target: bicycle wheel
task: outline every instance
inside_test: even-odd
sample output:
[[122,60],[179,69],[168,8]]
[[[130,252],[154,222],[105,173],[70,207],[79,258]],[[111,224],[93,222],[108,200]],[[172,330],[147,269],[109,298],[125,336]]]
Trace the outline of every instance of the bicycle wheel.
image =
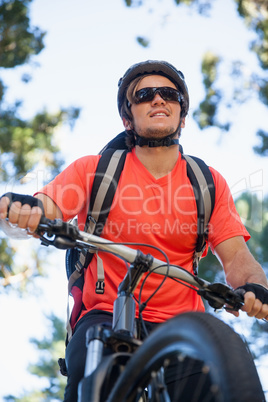
[[[157,328],[136,351],[129,361],[124,371],[118,379],[107,401],[111,402],[136,401],[144,397],[144,389],[150,389],[150,382],[155,382],[156,374],[162,368],[166,374],[171,370],[173,383],[167,384],[168,392],[174,392],[167,397],[164,384],[159,383],[147,400],[152,401],[176,401],[191,402],[198,401],[255,402],[266,401],[253,360],[248,349],[242,340],[229,326],[210,314],[196,312],[192,312],[177,316]],[[199,365],[201,369],[195,370]],[[169,373],[169,382],[171,377]]]

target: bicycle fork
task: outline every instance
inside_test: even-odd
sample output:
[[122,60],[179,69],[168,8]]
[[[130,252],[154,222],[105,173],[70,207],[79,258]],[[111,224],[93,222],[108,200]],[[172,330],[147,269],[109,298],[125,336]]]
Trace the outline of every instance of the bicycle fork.
[[[87,355],[84,376],[86,377],[92,374],[93,371],[97,368],[101,361],[103,355],[104,343],[106,343],[111,334],[109,330],[105,331],[102,326],[93,326],[87,331],[86,336]],[[132,338],[135,332],[135,303],[132,297],[124,295],[120,295],[114,302],[113,331],[124,334]],[[130,352],[132,348],[127,346],[126,342],[123,342],[123,339],[120,339],[116,347],[116,352]]]
[[[102,394],[104,382],[107,386],[107,373],[115,372],[115,377],[120,374],[120,368],[124,367],[133,352],[143,343],[133,336],[135,331],[135,302],[132,297],[121,292],[114,304],[114,312],[113,329],[108,328],[101,325],[92,326],[87,330],[86,337],[87,354],[84,374],[84,378],[80,381],[78,391],[78,402],[95,402],[100,400]],[[109,347],[111,353],[105,355],[104,349]]]

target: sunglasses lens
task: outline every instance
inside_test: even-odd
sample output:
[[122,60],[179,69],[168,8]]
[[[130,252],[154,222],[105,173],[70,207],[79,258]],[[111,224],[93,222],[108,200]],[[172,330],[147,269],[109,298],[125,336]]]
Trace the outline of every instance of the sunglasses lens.
[[154,98],[154,88],[144,88],[136,92],[135,97],[135,103],[140,103],[150,101]]
[[161,98],[167,101],[174,101],[179,102],[181,101],[181,97],[180,93],[176,90],[172,88],[168,87],[160,87],[156,88],[150,87],[146,87],[148,88],[143,88],[135,93],[135,103],[138,104],[144,102],[152,101],[157,93],[161,96]]
[[159,93],[161,97],[165,100],[170,101],[175,101],[179,102],[180,100],[180,95],[178,91],[174,89],[166,87],[163,87],[162,89],[161,87]]

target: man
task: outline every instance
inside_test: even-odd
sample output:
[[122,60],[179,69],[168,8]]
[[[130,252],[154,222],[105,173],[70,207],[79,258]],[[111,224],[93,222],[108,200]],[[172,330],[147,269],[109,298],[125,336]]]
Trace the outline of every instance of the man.
[[[132,66],[119,82],[118,107],[127,135],[127,142],[129,149],[113,203],[102,236],[112,241],[147,243],[160,248],[168,255],[171,263],[181,265],[192,273],[192,261],[196,240],[196,208],[193,190],[186,173],[186,164],[179,151],[179,138],[189,107],[189,97],[183,74],[167,62],[157,61],[146,61]],[[249,252],[245,242],[250,236],[241,222],[237,213],[227,184],[219,173],[210,168],[215,183],[216,195],[214,210],[210,220],[208,243],[223,265],[228,283],[234,288],[242,286],[245,292],[243,309],[248,315],[268,319],[268,283],[262,268]],[[17,195],[2,197],[0,203],[0,217],[4,220],[8,216],[10,222],[33,233],[37,227],[44,207],[45,216],[52,219],[57,218],[68,220],[78,215],[78,224],[81,228],[85,223],[89,196],[95,171],[100,156],[89,156],[77,160],[32,198],[26,200]],[[102,259],[105,273],[105,294],[96,294],[94,287],[97,280],[97,260],[95,256],[86,272],[83,294],[84,309],[76,326],[73,337],[67,347],[66,354],[68,373],[68,384],[66,388],[65,401],[76,401],[77,385],[83,374],[85,355],[84,339],[87,326],[102,322],[110,323],[112,310],[117,288],[125,274],[125,264],[110,254],[98,253]],[[192,310],[204,311],[202,300],[195,292],[179,284],[175,286],[168,278],[155,296],[151,300],[143,314],[149,329],[179,313]],[[162,280],[156,275],[152,275],[141,295],[145,301]],[[154,256],[161,259],[161,254],[153,251]],[[37,199],[42,202],[42,209],[38,204]]]

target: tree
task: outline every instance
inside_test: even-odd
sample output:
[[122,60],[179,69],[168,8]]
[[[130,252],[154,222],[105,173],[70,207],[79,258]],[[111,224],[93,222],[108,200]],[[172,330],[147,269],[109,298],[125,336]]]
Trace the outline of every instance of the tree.
[[49,323],[48,328],[48,333],[51,335],[41,340],[35,339],[31,339],[31,342],[39,352],[40,356],[39,360],[34,364],[30,364],[28,369],[30,373],[40,378],[47,380],[47,386],[40,390],[33,390],[24,394],[23,396],[19,397],[11,395],[5,397],[6,401],[26,402],[45,401],[62,401],[66,384],[66,378],[61,375],[59,371],[58,359],[64,355],[65,343],[64,344],[65,332],[65,327],[63,321],[61,320],[52,313],[48,318]]
[[[267,73],[268,67],[268,0],[233,0],[236,5],[238,16],[242,18],[247,28],[255,34],[255,38],[249,45],[250,51],[254,53],[259,63],[259,68],[249,73],[245,65],[239,60],[234,60],[230,62],[225,61],[220,54],[214,54],[210,52],[204,54],[201,67],[205,92],[205,97],[193,114],[195,120],[201,130],[211,127],[215,127],[224,132],[229,131],[233,121],[221,121],[220,117],[223,111],[244,104],[249,99],[255,97],[266,106],[268,106],[268,77]],[[211,0],[174,0],[174,7],[188,7],[194,9],[205,18],[208,16],[214,2]],[[259,155],[266,156],[268,152],[268,133],[265,128],[261,128],[256,132],[260,145],[255,145],[254,149]],[[140,7],[144,5],[146,1],[140,0],[125,0],[126,7]],[[146,47],[150,46],[151,39],[140,36],[138,36],[137,41],[141,46]],[[229,79],[228,85],[221,85],[221,75],[220,70],[223,66]],[[163,13],[162,18],[164,24],[167,16]],[[231,95],[229,92],[232,87]],[[150,13],[153,9],[150,7]]]
[[[17,179],[22,182],[25,174],[37,167],[46,168],[47,172],[54,176],[58,173],[63,162],[57,145],[54,139],[56,130],[63,124],[68,124],[72,127],[79,115],[79,108],[71,107],[67,109],[62,109],[53,114],[45,110],[36,114],[31,120],[22,119],[19,114],[22,101],[18,100],[13,104],[6,104],[5,99],[6,87],[0,78],[0,179],[2,183]],[[28,15],[31,0],[0,0],[0,69],[12,69],[23,64],[31,62],[33,58],[41,52],[44,47],[43,39],[46,33],[35,27],[31,27]],[[5,287],[12,283],[11,278],[13,274],[12,262],[14,251],[10,243],[5,238],[0,238],[0,277],[4,278],[0,284]],[[27,282],[27,268],[24,268],[25,274],[17,273]],[[25,75],[21,78],[27,84],[31,77]],[[42,268],[37,264],[37,273]]]
[[[261,263],[266,274],[268,277],[268,257],[267,246],[268,224],[268,199],[267,195],[262,201],[255,195],[249,192],[244,192],[235,201],[236,207],[247,229],[250,230],[251,238],[248,242],[248,246],[251,252],[257,260]],[[256,359],[261,358],[264,354],[268,353],[267,342],[268,338],[267,331],[268,323],[263,321],[247,318],[246,321],[250,335],[247,338],[250,348]],[[199,269],[199,275],[203,278],[209,281],[225,281],[223,271],[219,262],[213,254],[209,251],[208,256],[201,261]],[[231,324],[237,332],[241,332],[240,321],[236,319],[232,320],[228,317]],[[256,343],[256,338],[259,341]]]
[[[60,124],[65,122],[72,123],[77,116],[78,111],[74,109],[66,111],[62,111],[55,115],[47,112],[41,113],[29,120],[23,120],[19,115],[21,104],[20,100],[11,105],[6,105],[4,98],[7,89],[1,80],[0,90],[1,116],[5,122],[0,128],[0,173],[2,180],[7,180],[15,174],[21,177],[26,172],[34,168],[40,159],[53,176],[61,166],[61,160],[59,151],[53,140],[55,130]],[[227,100],[225,91],[220,85],[220,68],[224,62],[221,55],[207,53],[203,58],[202,69],[204,80],[205,98],[200,107],[201,113],[195,113],[196,121],[202,123],[202,129],[213,126],[228,132],[231,122],[221,122],[220,117],[220,107],[228,107],[235,101],[239,105],[246,101],[248,94],[264,94],[261,100],[265,99],[265,83],[266,78],[265,69],[261,66],[262,72],[250,77],[244,75],[243,65],[237,60],[228,65],[233,83],[238,83],[232,95]],[[9,19],[2,17],[4,11],[0,8],[1,28],[3,20],[11,33],[17,23],[15,4],[25,5],[20,17],[27,23],[20,25],[26,28],[19,31],[11,38],[3,51],[2,40],[4,33],[0,32],[0,68],[10,68],[30,62],[42,51],[43,45],[44,32],[31,27],[27,12],[30,1],[0,1],[1,6],[5,7],[5,13],[10,12]],[[174,7],[193,7],[205,17],[213,5],[212,0],[174,0]],[[44,356],[36,365],[30,368],[38,377],[48,377],[48,382],[55,373],[54,363],[50,363]],[[3,238],[0,245],[0,264],[11,272],[12,266],[13,250]],[[266,224],[261,234],[257,229],[254,233],[254,246],[263,260],[267,262],[267,254],[265,246],[265,235],[268,231]],[[18,50],[21,45],[16,41],[25,31],[29,46],[24,53],[25,57],[24,61],[13,66],[2,60],[9,54],[9,60],[19,60],[19,54]],[[219,264],[211,253],[203,262],[209,275],[207,280],[214,280],[216,273],[219,269]],[[45,390],[34,392],[23,397],[25,401],[31,398],[37,400],[48,397],[53,398],[51,389],[48,385]],[[49,351],[54,338],[34,342],[41,354],[46,350],[42,345]],[[241,211],[252,211],[250,199],[245,197],[240,204]],[[265,53],[265,43],[261,36],[257,36],[260,46],[263,42],[263,47],[251,49],[256,55]],[[237,4],[237,9],[243,5],[250,4],[256,5],[258,3],[264,5],[264,12],[267,2],[239,1],[234,0]],[[137,40],[140,45],[146,48],[150,45],[150,39],[138,35]],[[143,0],[125,0],[127,7],[137,7],[143,4]],[[35,272],[42,268],[42,259],[38,250],[35,255],[37,266]],[[5,279],[6,283],[12,283],[8,280],[7,273],[1,265],[1,274]],[[260,134],[260,140],[267,138],[264,129]],[[264,153],[268,147],[263,142],[260,152]],[[53,384],[54,397],[57,398],[57,385]],[[22,78],[26,84],[30,77],[24,75]],[[243,10],[245,15],[240,14],[244,21],[248,18]],[[258,32],[264,32],[264,23]],[[248,25],[257,33],[257,27]],[[246,82],[246,89],[240,90]],[[202,263],[199,270],[202,277]],[[23,148],[23,156],[19,155]],[[222,277],[220,271],[218,278]],[[16,398],[12,400],[24,400]]]
[[[232,98],[235,102],[242,103],[249,97],[256,94],[264,105],[268,106],[268,77],[267,73],[268,67],[268,0],[234,0],[237,4],[237,11],[240,17],[243,18],[248,29],[255,32],[256,36],[249,46],[251,51],[255,53],[262,71],[258,72],[247,73],[244,65],[238,61],[234,61],[230,67],[230,76],[232,79],[233,89],[234,87]],[[209,55],[205,55],[202,64],[202,70],[204,77],[204,84],[206,92],[206,96],[205,101],[200,104],[200,109],[204,108],[204,103],[210,105],[211,98],[210,96],[212,92],[222,95],[222,90],[216,89],[217,72],[215,70],[219,65],[219,59],[216,55],[213,60],[217,59],[217,63],[211,64]],[[201,129],[213,125],[223,128],[215,120],[217,113],[217,108],[211,108],[204,113],[207,117],[206,125],[201,123],[203,123],[199,113],[195,111],[195,117]],[[254,150],[260,155],[266,156],[268,149],[268,132],[261,129],[257,131],[257,135],[260,139],[261,145],[254,147]],[[205,77],[212,74],[214,79],[209,83],[205,82]],[[223,129],[227,130],[230,128],[231,122],[227,122]],[[235,83],[239,82],[239,86]]]
[[0,32],[1,36],[0,51],[0,62],[1,67],[10,68],[23,64],[29,61],[31,56],[39,53],[44,47],[43,41],[45,34],[38,27],[31,28],[28,13],[28,8],[31,0],[0,0],[0,17],[1,25]]
[[[253,255],[264,267],[268,272],[268,257],[267,246],[268,220],[268,197],[266,196],[263,200],[259,199],[256,195],[249,192],[245,192],[235,199],[236,208],[245,226],[251,235],[251,239],[247,243],[250,250]],[[218,280],[224,280],[221,265],[213,254],[209,252],[207,257],[200,262],[199,275],[209,281]]]

